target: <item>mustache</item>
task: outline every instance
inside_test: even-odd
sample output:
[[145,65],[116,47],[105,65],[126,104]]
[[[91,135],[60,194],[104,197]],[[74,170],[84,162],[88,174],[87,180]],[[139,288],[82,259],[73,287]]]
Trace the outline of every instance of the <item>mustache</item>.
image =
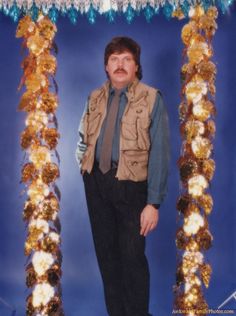
[[123,72],[123,73],[127,74],[126,70],[123,69],[123,68],[119,68],[114,71],[114,73],[116,73]]

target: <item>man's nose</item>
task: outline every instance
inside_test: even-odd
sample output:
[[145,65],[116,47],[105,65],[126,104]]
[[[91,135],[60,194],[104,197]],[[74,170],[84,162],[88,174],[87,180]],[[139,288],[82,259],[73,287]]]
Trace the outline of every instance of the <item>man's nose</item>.
[[119,59],[118,61],[118,65],[119,67],[123,67],[123,59]]

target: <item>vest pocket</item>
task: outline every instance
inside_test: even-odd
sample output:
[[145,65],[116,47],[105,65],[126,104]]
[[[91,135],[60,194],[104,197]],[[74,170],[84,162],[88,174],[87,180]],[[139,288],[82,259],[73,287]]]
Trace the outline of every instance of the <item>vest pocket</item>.
[[138,135],[137,140],[138,144],[138,148],[142,150],[149,150],[150,146],[150,138],[149,133],[150,119],[148,118],[142,118],[138,117],[137,120],[137,133]]
[[99,127],[99,125],[101,117],[101,113],[99,112],[90,112],[88,115],[88,119],[87,134],[90,136],[96,133]]
[[131,119],[125,118],[123,118],[121,122],[122,126],[121,125],[121,130],[123,138],[127,140],[137,140],[137,122],[135,117]]
[[147,175],[148,155],[149,155],[148,151],[134,150],[125,150],[124,152],[123,150],[123,155],[126,167],[127,167],[131,177],[130,178],[135,181],[140,181],[145,180],[147,179]]

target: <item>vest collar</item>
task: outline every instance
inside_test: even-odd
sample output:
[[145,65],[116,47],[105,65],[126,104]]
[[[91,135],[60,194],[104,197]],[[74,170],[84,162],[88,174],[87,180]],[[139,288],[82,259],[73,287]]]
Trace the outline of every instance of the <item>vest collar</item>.
[[[135,78],[133,82],[132,82],[122,89],[126,95],[128,99],[130,99],[134,98],[135,93],[135,89],[139,82],[138,78]],[[104,83],[103,88],[103,94],[104,92],[107,98],[109,94],[110,93],[114,91],[114,89],[111,85],[111,84],[110,80],[108,80]]]

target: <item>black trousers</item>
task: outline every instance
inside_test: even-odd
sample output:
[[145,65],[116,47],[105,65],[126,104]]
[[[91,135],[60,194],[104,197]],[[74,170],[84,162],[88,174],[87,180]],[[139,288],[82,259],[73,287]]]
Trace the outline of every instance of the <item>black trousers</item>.
[[145,237],[140,235],[140,215],[146,204],[147,192],[147,181],[135,182],[127,180],[118,181],[115,177],[116,169],[112,169],[103,176],[96,163],[90,175],[86,172],[83,177],[88,208],[92,231],[96,254],[103,282],[105,299],[107,309],[109,316],[152,316],[148,313],[149,295],[149,272],[148,263],[145,254]]

